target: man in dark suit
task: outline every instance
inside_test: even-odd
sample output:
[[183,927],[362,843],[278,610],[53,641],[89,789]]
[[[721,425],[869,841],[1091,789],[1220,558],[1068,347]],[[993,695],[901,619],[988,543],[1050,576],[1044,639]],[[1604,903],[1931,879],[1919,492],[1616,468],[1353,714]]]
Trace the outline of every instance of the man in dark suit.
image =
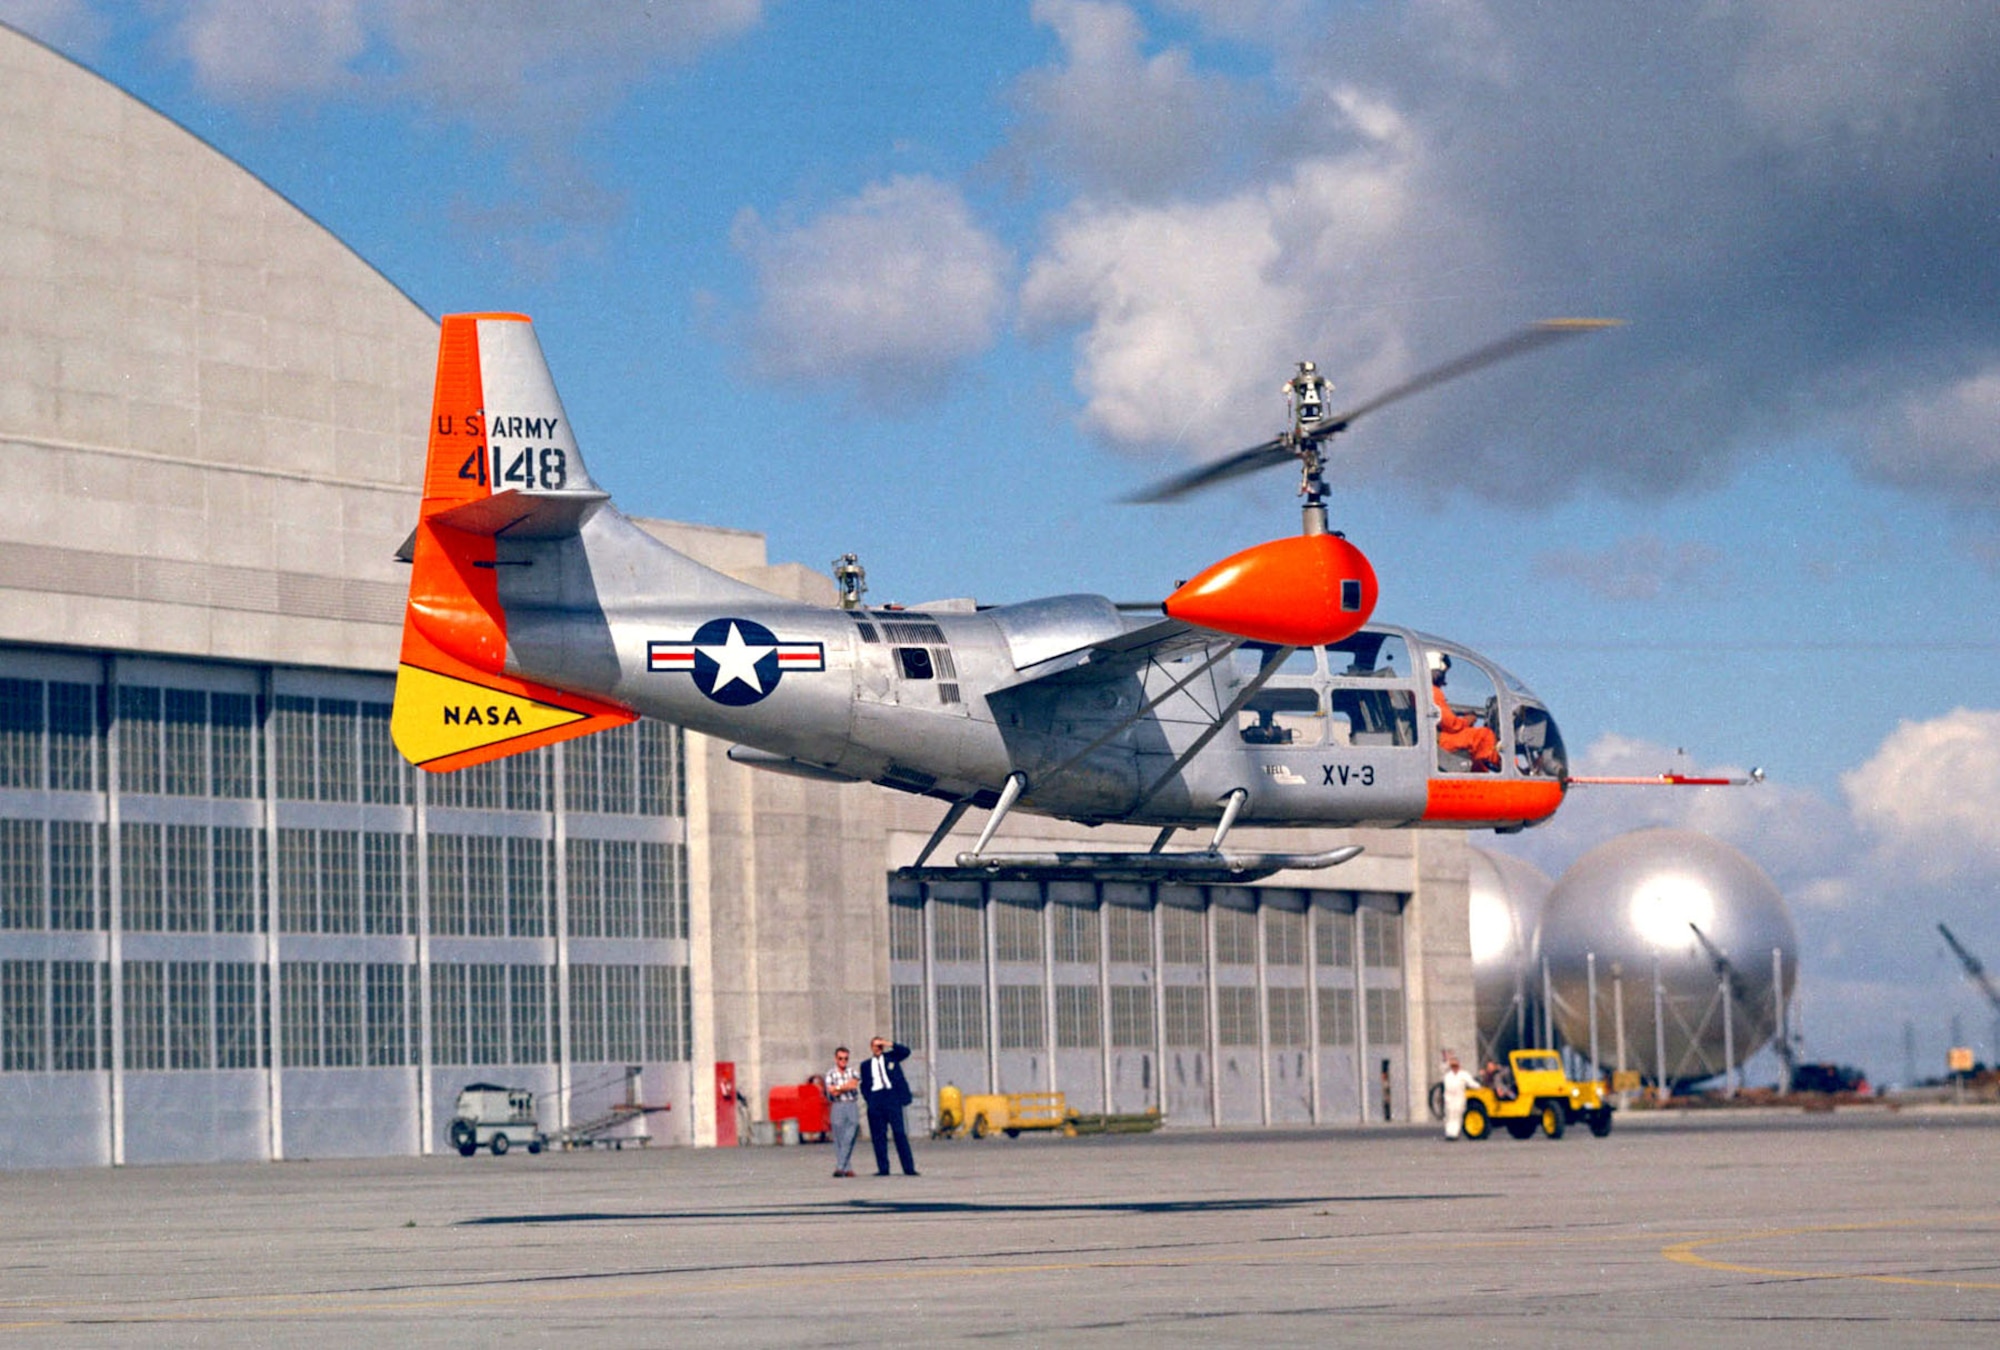
[[908,1139],[904,1115],[913,1097],[900,1063],[912,1053],[907,1047],[876,1036],[870,1043],[870,1058],[860,1065],[861,1089],[865,1102],[878,1176],[889,1176],[888,1140],[892,1132],[903,1174],[918,1176]]

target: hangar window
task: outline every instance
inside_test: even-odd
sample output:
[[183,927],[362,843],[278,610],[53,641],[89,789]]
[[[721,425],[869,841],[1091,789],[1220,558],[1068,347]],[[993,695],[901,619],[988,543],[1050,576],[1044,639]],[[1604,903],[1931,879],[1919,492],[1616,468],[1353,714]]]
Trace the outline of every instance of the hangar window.
[[1218,1036],[1221,1045],[1238,1047],[1259,1045],[1258,990],[1253,986],[1233,986],[1223,985],[1216,990],[1217,1002],[1216,1009]]
[[1316,964],[1321,967],[1350,968],[1354,965],[1353,951],[1354,921],[1351,913],[1322,908],[1315,911],[1315,946]]
[[1178,1048],[1205,1048],[1207,1044],[1206,1003],[1206,989],[1199,986],[1168,986],[1163,990],[1165,1019],[1165,1039],[1168,1046]]
[[61,930],[90,930],[101,926],[104,919],[102,901],[103,895],[105,827],[92,822],[50,821],[51,927]]
[[1026,985],[1004,984],[997,987],[997,1010],[999,1022],[999,1049],[1036,1050],[1046,1047],[1043,985]]
[[1367,989],[1367,1043],[1372,1047],[1400,1045],[1403,1040],[1403,994],[1401,989]]
[[1095,986],[1058,985],[1056,989],[1056,1026],[1058,1047],[1068,1049],[1097,1049],[1101,1042],[1101,1030],[1099,989]]
[[1206,951],[1206,936],[1203,912],[1172,906],[1161,906],[1158,911],[1162,926],[1163,960],[1170,964],[1204,964]]
[[1153,958],[1152,911],[1117,905],[1107,906],[1109,929],[1109,958],[1112,962],[1151,965]]
[[1273,987],[1267,991],[1268,1011],[1268,1038],[1271,1046],[1289,1048],[1308,1046],[1309,1042],[1309,1031],[1306,1018],[1307,1003],[1305,990],[1301,988]]
[[45,1036],[44,997],[45,965],[39,960],[10,960],[0,963],[0,1033],[0,1070],[39,1072],[45,1067],[43,1049]]
[[372,1066],[397,1066],[413,1062],[408,1050],[406,1011],[409,1003],[406,966],[377,963],[366,967],[367,1027],[367,1063]]
[[1265,927],[1266,965],[1295,967],[1304,965],[1304,914],[1276,908],[1263,908],[1262,913]]
[[211,1063],[210,1021],[210,965],[205,962],[170,962],[167,967],[168,1067],[177,1070],[199,1070],[209,1068]]
[[160,722],[161,718],[161,690],[155,687],[121,686],[118,690],[119,736],[119,790],[130,793],[158,794],[161,788]]
[[982,910],[975,904],[940,900],[932,906],[934,958],[941,962],[974,962],[984,960],[984,944]]
[[1218,965],[1254,966],[1257,960],[1255,915],[1251,912],[1219,907],[1213,910],[1215,925],[1215,958]]
[[99,786],[97,727],[99,689],[93,685],[51,682],[48,686],[49,785],[54,790],[92,791]]
[[1360,910],[1363,965],[1372,968],[1400,969],[1402,964],[1401,919],[1399,914],[1365,908]]
[[1001,902],[992,907],[995,931],[995,960],[1004,962],[1040,963],[1042,959],[1042,912],[1040,908],[1020,904]]
[[1356,1027],[1354,990],[1346,988],[1323,988],[1318,989],[1319,1036],[1322,1046],[1350,1046],[1354,1044]]
[[164,791],[170,795],[199,796],[207,793],[208,743],[208,696],[205,691],[168,688],[163,691],[164,769]]
[[[57,1071],[93,1071],[108,1062],[109,1030],[100,1017],[108,1014],[109,992],[106,986],[108,965],[85,961],[53,961],[49,963],[51,1051],[51,1068]],[[101,1043],[108,1048],[100,1054]]]
[[[551,1059],[548,1050],[550,968],[537,965],[515,964],[507,968],[512,1046],[510,1060],[514,1063],[546,1063]],[[398,970],[395,966],[384,970]]]
[[268,1005],[268,968],[260,962],[217,962],[215,967],[216,1029],[217,1068],[260,1068],[268,1065],[269,1039],[265,1011]]
[[1111,989],[1112,1044],[1115,1049],[1151,1049],[1156,1043],[1153,988],[1147,986],[1113,985]]
[[641,1057],[641,993],[640,966],[617,964],[604,966],[604,994],[605,1058],[614,1063],[634,1062]]
[[922,961],[922,912],[914,904],[892,904],[890,910],[890,924],[891,960],[914,963]]
[[1100,919],[1098,910],[1075,905],[1057,904],[1051,906],[1054,935],[1054,960],[1058,962],[1095,964],[1098,960]]
[[214,796],[230,798],[255,798],[259,793],[261,763],[256,751],[254,698],[246,694],[214,693],[210,695],[210,723],[211,791]]
[[39,820],[0,820],[0,927],[11,929],[38,929],[43,927],[44,867],[44,823]]
[[916,1050],[923,1050],[926,1044],[923,1013],[923,987],[919,984],[898,984],[892,986],[892,1034],[897,1042]]
[[0,679],[0,787],[34,788],[42,786],[43,683],[35,680]]
[[983,1050],[986,1044],[984,986],[977,984],[938,984],[936,988],[938,1050]]

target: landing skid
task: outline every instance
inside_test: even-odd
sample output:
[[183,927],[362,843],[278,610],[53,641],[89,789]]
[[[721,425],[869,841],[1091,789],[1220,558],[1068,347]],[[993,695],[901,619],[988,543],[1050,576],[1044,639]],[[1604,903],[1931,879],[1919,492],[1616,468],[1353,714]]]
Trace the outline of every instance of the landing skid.
[[1240,883],[1262,879],[1282,870],[1320,870],[1342,864],[1364,851],[1354,844],[1318,853],[1269,853],[1226,850],[1178,853],[1094,852],[1002,853],[960,853],[953,868],[915,867],[899,869],[898,879],[917,881],[974,880],[1075,880]]

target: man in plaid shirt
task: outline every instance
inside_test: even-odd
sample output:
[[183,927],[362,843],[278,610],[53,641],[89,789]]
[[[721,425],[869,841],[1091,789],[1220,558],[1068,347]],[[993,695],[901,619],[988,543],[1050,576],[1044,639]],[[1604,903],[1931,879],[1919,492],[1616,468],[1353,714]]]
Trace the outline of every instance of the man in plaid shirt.
[[830,1101],[832,1134],[836,1152],[834,1178],[854,1177],[850,1164],[860,1127],[859,1074],[850,1067],[850,1051],[842,1045],[834,1052],[834,1065],[825,1076],[825,1090]]

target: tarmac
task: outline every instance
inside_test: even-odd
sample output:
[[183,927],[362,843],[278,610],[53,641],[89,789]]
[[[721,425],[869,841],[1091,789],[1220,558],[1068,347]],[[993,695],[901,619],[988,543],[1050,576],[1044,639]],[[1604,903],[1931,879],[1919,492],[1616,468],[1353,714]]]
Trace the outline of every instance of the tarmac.
[[833,1179],[827,1146],[315,1161],[2,1173],[7,1226],[0,1238],[0,1335],[11,1345],[861,1345],[917,1341],[1067,1345],[1318,1344],[1968,1344],[1989,1342],[2000,1319],[2000,1109],[1863,1107],[1834,1112],[1624,1113],[1611,1136],[1445,1143],[1432,1126],[917,1142],[920,1177],[874,1177],[864,1141],[856,1180]]

